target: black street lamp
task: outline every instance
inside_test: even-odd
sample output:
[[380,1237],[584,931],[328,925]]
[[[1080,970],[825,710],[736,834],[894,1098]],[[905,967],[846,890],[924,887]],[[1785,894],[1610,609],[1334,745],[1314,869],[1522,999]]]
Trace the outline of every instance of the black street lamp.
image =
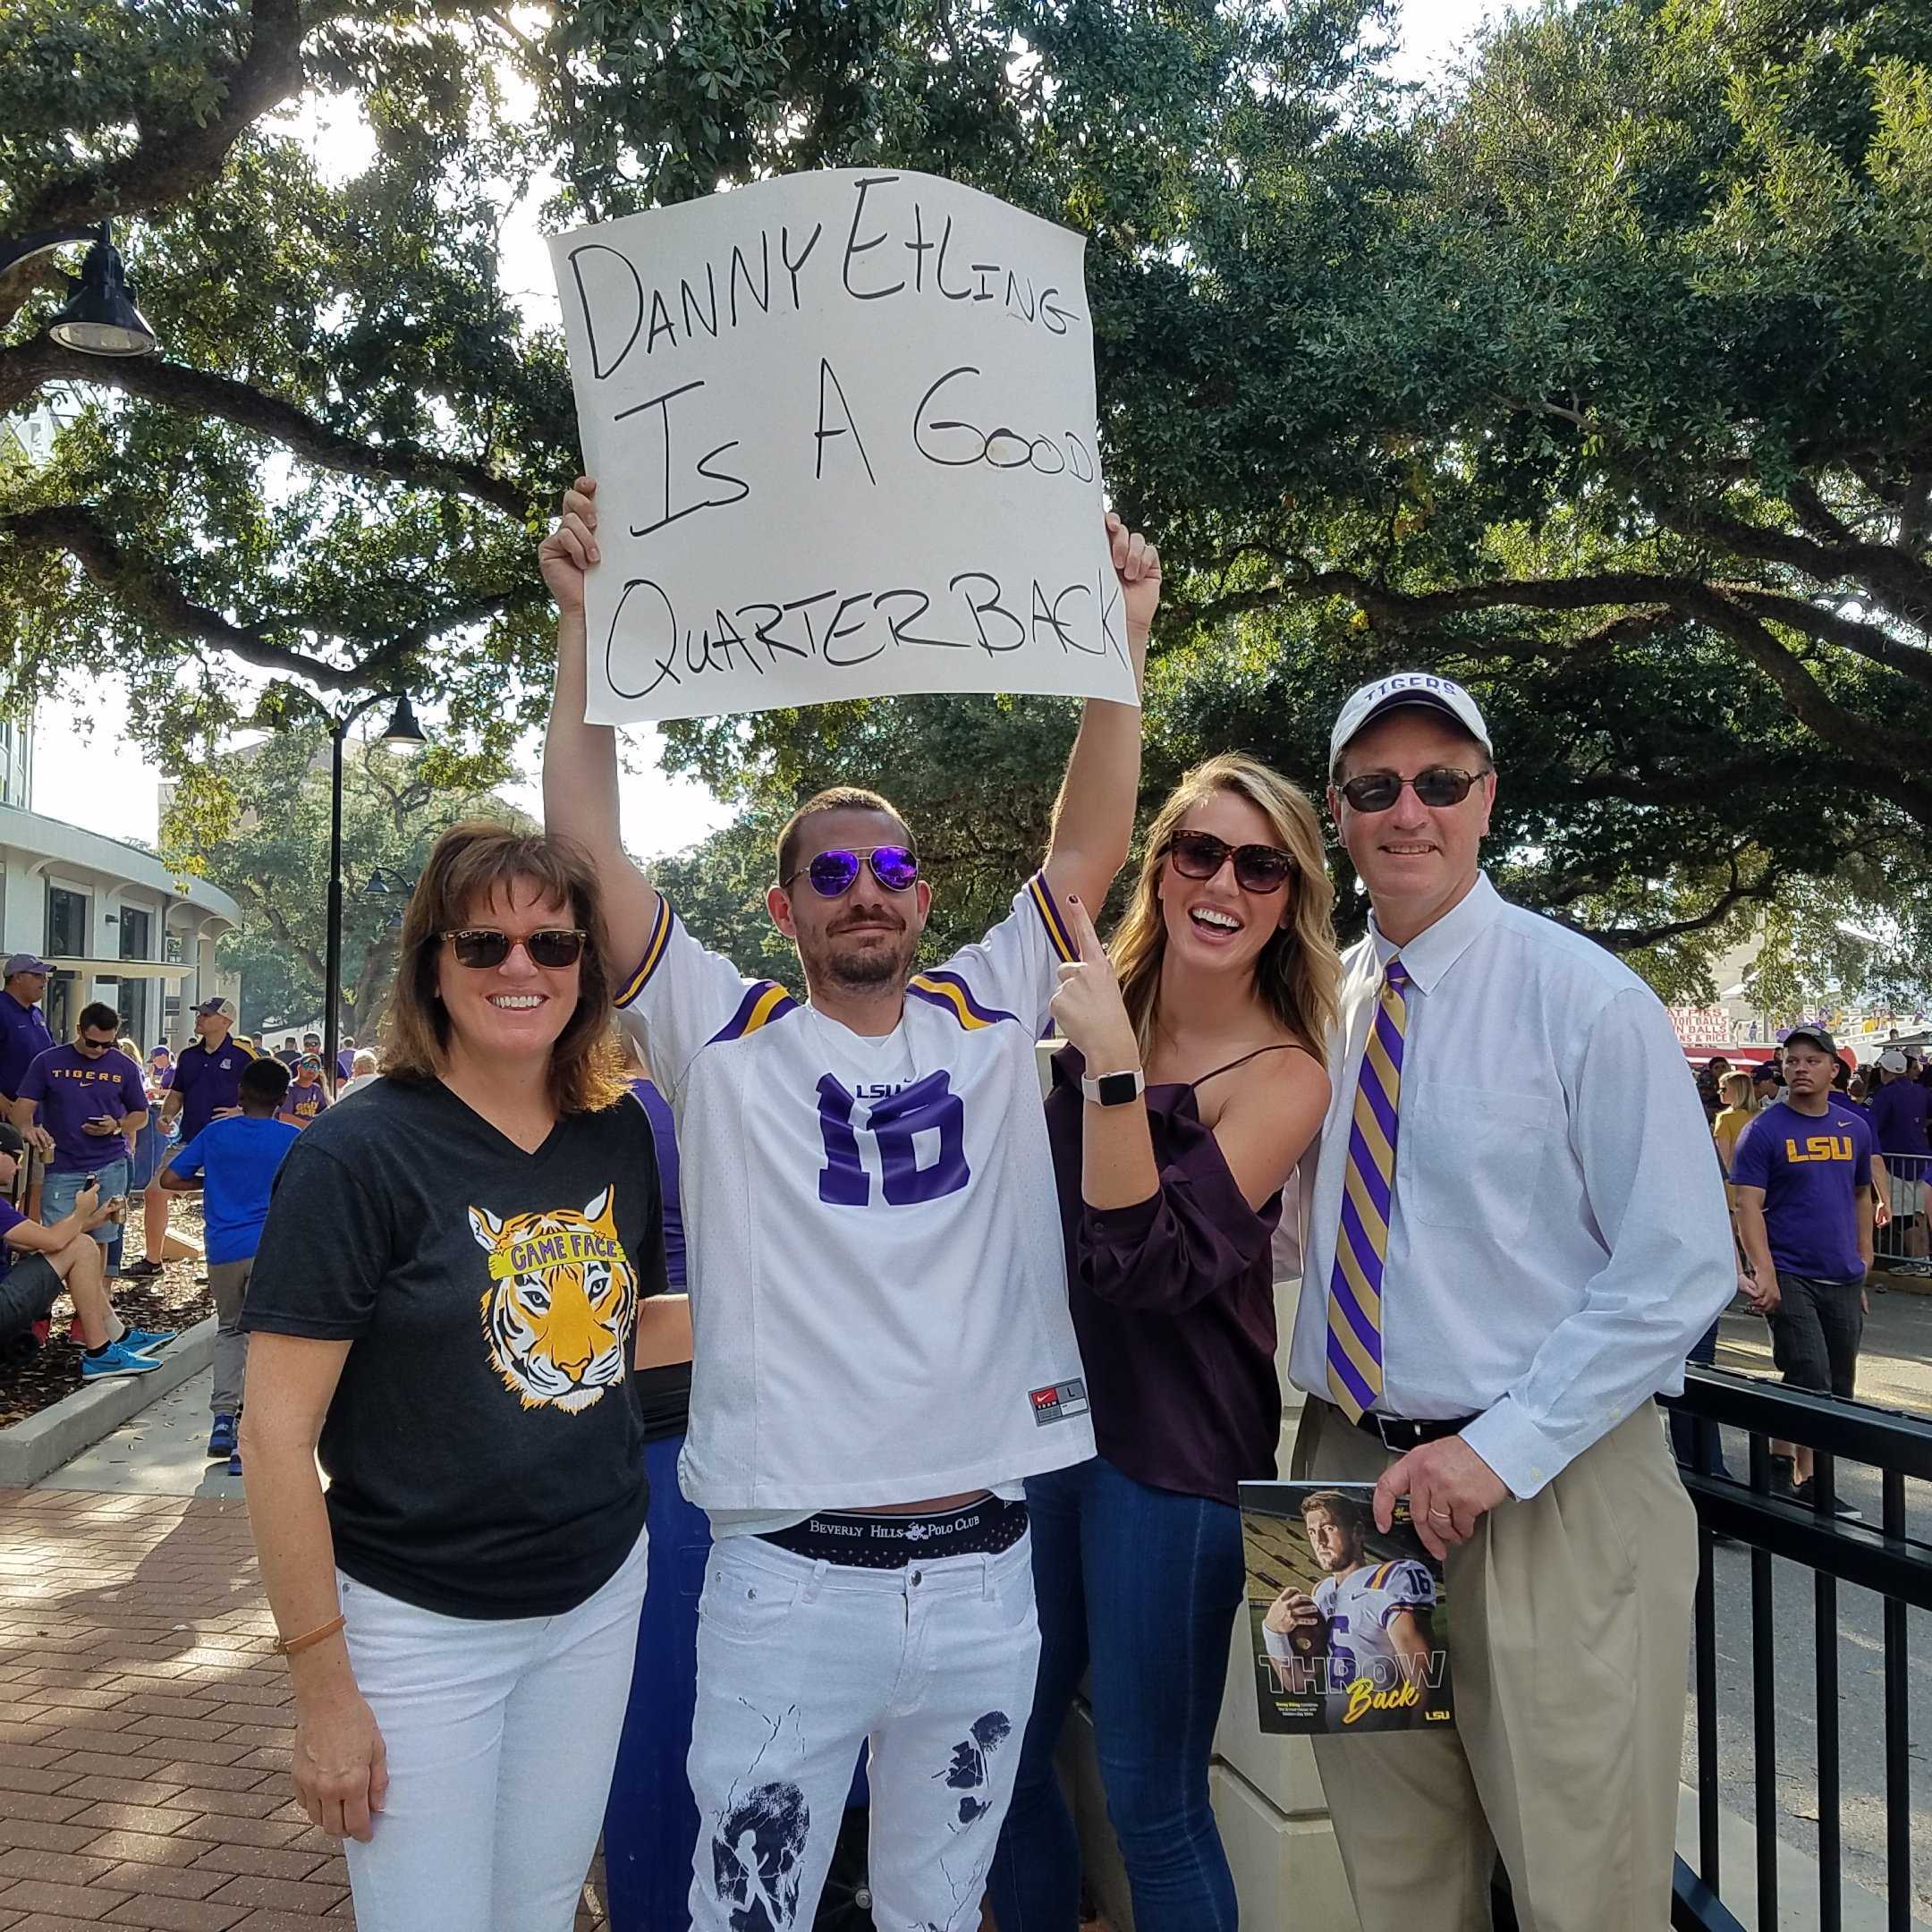
[[392,749],[416,748],[427,741],[405,692],[392,691],[372,694],[332,721],[332,801],[330,867],[327,901],[325,987],[324,1071],[332,1088],[338,1077],[339,1011],[343,902],[342,836],[344,741],[352,724],[374,706],[393,700],[395,708],[380,741]]
[[381,903],[384,914],[382,932],[399,931],[403,922],[407,902],[417,883],[417,878],[395,869],[386,869],[379,865],[373,869],[357,894],[367,902]]
[[80,276],[69,278],[70,300],[49,324],[49,333],[59,344],[76,352],[105,357],[140,357],[158,352],[157,335],[135,305],[118,251],[112,245],[107,223],[97,225],[70,225],[11,240],[0,238],[0,274],[30,257],[65,244],[92,240]]

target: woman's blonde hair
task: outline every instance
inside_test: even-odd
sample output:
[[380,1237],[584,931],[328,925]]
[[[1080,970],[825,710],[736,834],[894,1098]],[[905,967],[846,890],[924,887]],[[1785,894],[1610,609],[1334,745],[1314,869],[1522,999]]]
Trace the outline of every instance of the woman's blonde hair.
[[571,905],[574,923],[589,936],[580,962],[578,1004],[551,1050],[548,1089],[560,1115],[592,1111],[614,1105],[626,1093],[626,1074],[614,1031],[614,995],[606,930],[596,875],[588,859],[566,842],[486,821],[468,821],[451,827],[439,837],[405,911],[395,987],[384,1020],[382,1064],[387,1080],[421,1083],[438,1079],[447,1053],[451,1022],[437,992],[439,951],[444,933],[462,927],[477,903],[496,888],[525,882],[550,899]]
[[1280,1022],[1320,1053],[1337,1021],[1341,964],[1332,921],[1335,894],[1316,812],[1301,791],[1276,771],[1242,754],[1227,754],[1208,760],[1185,774],[1152,823],[1140,875],[1109,950],[1145,1060],[1152,1055],[1157,1027],[1159,983],[1167,937],[1158,887],[1172,841],[1193,809],[1224,791],[1251,803],[1270,824],[1274,843],[1294,858],[1298,872],[1283,888],[1292,895],[1292,920],[1273,933],[1254,962],[1254,986]]
[[1725,1102],[1733,1108],[1749,1106],[1752,1097],[1752,1078],[1749,1073],[1739,1072],[1727,1074],[1721,1082],[1721,1092]]

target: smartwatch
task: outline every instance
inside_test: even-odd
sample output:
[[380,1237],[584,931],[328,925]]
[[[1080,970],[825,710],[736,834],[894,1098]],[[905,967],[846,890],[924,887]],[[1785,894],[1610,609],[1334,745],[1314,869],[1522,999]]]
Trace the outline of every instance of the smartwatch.
[[1146,1084],[1143,1069],[1136,1068],[1131,1071],[1116,1072],[1097,1077],[1083,1077],[1080,1082],[1085,1100],[1104,1106],[1114,1106],[1131,1103],[1144,1092]]

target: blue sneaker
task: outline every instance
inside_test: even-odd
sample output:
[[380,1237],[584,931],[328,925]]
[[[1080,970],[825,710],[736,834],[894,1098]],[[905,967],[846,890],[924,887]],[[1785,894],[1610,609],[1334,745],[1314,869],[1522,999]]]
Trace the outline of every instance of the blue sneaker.
[[155,1371],[160,1365],[156,1361],[128,1348],[128,1336],[119,1341],[111,1343],[97,1354],[83,1354],[80,1373],[84,1381],[138,1375]]
[[227,1473],[232,1477],[240,1478],[242,1469],[241,1453],[238,1448],[228,1456]]
[[124,1345],[136,1353],[151,1354],[158,1352],[177,1339],[177,1331],[149,1331],[131,1326],[126,1329],[122,1340]]
[[237,1453],[238,1434],[237,1418],[233,1414],[217,1413],[214,1418],[207,1451],[209,1460],[233,1456]]

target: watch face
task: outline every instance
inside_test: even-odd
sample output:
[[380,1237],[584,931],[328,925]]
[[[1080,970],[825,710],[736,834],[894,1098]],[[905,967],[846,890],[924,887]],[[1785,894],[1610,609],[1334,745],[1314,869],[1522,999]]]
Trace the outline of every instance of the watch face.
[[1122,1105],[1131,1101],[1140,1090],[1139,1083],[1131,1073],[1121,1072],[1101,1076],[1096,1082],[1101,1105],[1109,1106]]

